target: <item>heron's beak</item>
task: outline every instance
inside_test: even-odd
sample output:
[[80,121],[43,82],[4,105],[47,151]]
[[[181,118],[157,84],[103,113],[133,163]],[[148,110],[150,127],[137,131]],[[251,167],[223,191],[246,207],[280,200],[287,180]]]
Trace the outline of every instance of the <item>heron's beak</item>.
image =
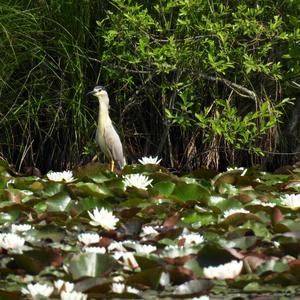
[[89,92],[86,94],[86,96],[93,95],[96,93],[94,90]]

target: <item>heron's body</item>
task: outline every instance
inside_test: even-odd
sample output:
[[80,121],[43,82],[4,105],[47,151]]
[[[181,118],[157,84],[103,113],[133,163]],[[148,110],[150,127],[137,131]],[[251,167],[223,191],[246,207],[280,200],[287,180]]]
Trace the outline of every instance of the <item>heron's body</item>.
[[122,144],[118,135],[113,125],[109,115],[109,98],[107,93],[105,89],[100,86],[96,86],[92,92],[89,92],[97,97],[99,101],[99,108],[98,123],[96,135],[96,140],[104,154],[108,158],[112,161],[112,170],[113,168],[113,162],[116,162],[121,170],[125,164],[125,159],[123,153],[123,149]]

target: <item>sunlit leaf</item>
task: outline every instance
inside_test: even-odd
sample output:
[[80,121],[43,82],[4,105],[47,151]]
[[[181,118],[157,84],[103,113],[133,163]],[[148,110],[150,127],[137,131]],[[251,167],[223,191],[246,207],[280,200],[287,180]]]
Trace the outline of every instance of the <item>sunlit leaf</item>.
[[203,187],[197,184],[187,184],[182,182],[177,184],[172,194],[173,197],[178,200],[184,202],[193,200],[196,201],[203,201],[205,204],[207,201],[207,199],[209,195],[209,191]]
[[168,181],[161,181],[157,183],[152,187],[152,192],[154,192],[158,194],[158,195],[162,195],[167,197],[168,196],[172,193],[175,187],[175,183]]
[[70,271],[74,280],[77,280],[83,277],[96,277],[101,276],[105,273],[109,272],[119,267],[117,263],[110,255],[106,254],[85,253],[83,254],[75,255],[70,261]]
[[65,211],[71,200],[70,195],[64,192],[60,192],[51,197],[49,197],[45,203],[47,204],[48,210],[49,211]]

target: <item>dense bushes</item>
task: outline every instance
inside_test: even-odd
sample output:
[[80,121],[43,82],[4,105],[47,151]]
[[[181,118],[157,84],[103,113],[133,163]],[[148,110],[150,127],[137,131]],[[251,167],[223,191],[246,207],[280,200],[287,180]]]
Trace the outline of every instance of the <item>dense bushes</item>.
[[[113,118],[126,142],[126,148],[130,160],[145,154],[157,154],[163,157],[165,164],[179,169],[192,168],[201,164],[210,167],[221,167],[226,164],[238,164],[265,163],[269,160],[260,156],[265,151],[281,151],[279,122],[286,117],[281,115],[291,106],[292,99],[299,96],[299,49],[300,25],[298,19],[300,8],[298,1],[255,1],[250,4],[237,1],[213,4],[208,1],[178,0],[142,1],[89,1],[81,5],[69,4],[56,0],[47,5],[45,1],[27,6],[1,4],[1,22],[4,33],[0,43],[1,59],[1,97],[2,131],[0,152],[11,161],[18,164],[35,164],[44,168],[65,168],[83,161],[86,152],[91,154],[93,150],[88,146],[93,140],[97,104],[88,102],[84,95],[87,88],[97,82],[107,85],[111,96]],[[288,147],[294,137],[283,142],[290,152],[298,147]],[[45,5],[46,9],[38,10],[38,5]]]
[[[249,6],[245,3],[232,1],[228,4],[212,4],[208,1],[160,1],[143,4],[136,1],[126,1],[116,0],[106,19],[98,23],[100,35],[103,39],[105,47],[102,56],[102,61],[106,67],[106,75],[110,80],[119,79],[112,84],[118,85],[131,101],[149,106],[149,114],[140,129],[150,141],[164,144],[165,154],[177,167],[187,162],[192,166],[192,160],[211,166],[219,166],[221,152],[227,154],[227,162],[238,163],[244,153],[235,151],[244,148],[251,153],[262,154],[262,150],[275,150],[276,132],[280,117],[292,94],[291,80],[299,74],[299,63],[290,68],[294,59],[300,31],[295,24],[300,5],[290,0],[284,7],[280,1],[258,1]],[[164,127],[164,136],[157,128],[158,124]],[[203,151],[202,160],[197,156]],[[156,130],[152,129],[152,122],[156,125]],[[160,143],[161,136],[166,137]],[[181,138],[178,144],[178,134]],[[165,117],[169,123],[164,122]]]

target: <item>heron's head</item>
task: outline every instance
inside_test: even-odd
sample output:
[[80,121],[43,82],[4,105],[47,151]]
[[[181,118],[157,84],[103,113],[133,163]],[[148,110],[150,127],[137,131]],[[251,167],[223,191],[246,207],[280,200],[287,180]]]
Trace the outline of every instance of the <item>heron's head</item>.
[[103,86],[95,86],[93,90],[87,93],[87,95],[92,95],[99,98],[102,96],[107,96],[107,92],[105,87]]

